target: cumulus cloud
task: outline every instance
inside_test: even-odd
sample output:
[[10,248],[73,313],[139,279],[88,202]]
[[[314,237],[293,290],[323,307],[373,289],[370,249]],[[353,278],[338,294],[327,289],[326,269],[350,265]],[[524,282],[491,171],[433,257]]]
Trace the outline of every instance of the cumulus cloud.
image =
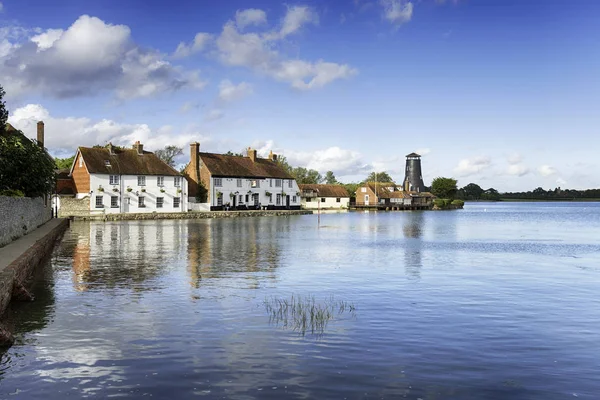
[[491,165],[491,161],[488,157],[484,156],[478,156],[473,158],[460,160],[457,166],[454,170],[459,176],[469,176],[480,172],[490,167]]
[[431,153],[431,149],[429,148],[422,148],[415,150],[415,154],[416,153],[422,156],[429,155],[427,154]]
[[111,89],[122,99],[151,96],[184,88],[201,89],[204,85],[197,71],[186,71],[169,63],[162,54],[154,50],[142,48],[133,42],[129,26],[108,24],[98,18],[82,15],[67,30],[53,29],[38,32],[34,35],[29,35],[27,40],[9,42],[12,47],[10,53],[0,52],[0,75],[5,79],[7,94],[15,96],[25,93],[33,93],[44,94],[58,98],[69,98],[99,93]]
[[[339,79],[349,78],[357,74],[357,70],[346,64],[342,64],[320,60],[314,62],[298,59],[290,59],[280,52],[280,45],[285,39],[301,30],[304,25],[318,23],[318,16],[313,9],[303,6],[293,6],[288,8],[279,28],[261,32],[244,32],[239,28],[264,21],[260,10],[252,9],[237,12],[235,20],[226,21],[221,32],[214,41],[214,48],[208,54],[220,61],[223,65],[247,68],[255,72],[289,84],[294,88],[304,90],[319,88]],[[264,19],[266,23],[266,14]]]
[[538,168],[538,172],[541,176],[546,177],[551,176],[557,174],[557,170],[553,167],[548,165],[543,165]]
[[510,165],[519,164],[523,161],[523,157],[518,153],[514,153],[510,155],[509,155],[507,159],[507,160]]
[[4,11],[3,10],[3,5],[1,1],[0,3],[0,12]]
[[220,100],[227,102],[238,100],[252,93],[253,91],[252,86],[246,82],[242,82],[237,85],[228,80],[222,80],[219,86],[219,94],[218,96]]
[[213,39],[213,35],[206,33],[201,32],[196,34],[192,42],[188,44],[184,42],[180,42],[174,53],[174,58],[182,58],[187,57],[195,53],[200,52],[206,48]]
[[516,176],[520,177],[526,175],[530,172],[529,168],[522,164],[513,164],[508,167],[507,172],[509,175]]
[[266,13],[262,10],[258,9],[248,9],[244,10],[238,10],[235,16],[236,24],[239,29],[243,29],[248,26],[265,24],[267,21]]
[[414,4],[410,1],[402,0],[380,0],[380,4],[383,8],[384,12],[384,18],[389,22],[393,24],[397,27],[405,23],[410,21],[412,17]]
[[210,109],[204,118],[208,121],[215,121],[223,118],[225,114],[223,110],[219,109]]
[[145,124],[125,124],[106,119],[96,121],[82,117],[53,117],[48,110],[37,104],[29,104],[13,111],[9,118],[9,123],[21,130],[29,137],[36,137],[36,123],[42,119],[45,123],[45,145],[54,154],[66,155],[73,154],[78,146],[92,146],[96,144],[102,145],[111,142],[116,145],[130,147],[135,141],[140,140],[149,150],[162,148],[166,145],[175,145],[185,147],[192,141],[201,140],[206,143],[209,139],[196,132],[189,131],[174,133],[170,127],[166,126],[154,129]]

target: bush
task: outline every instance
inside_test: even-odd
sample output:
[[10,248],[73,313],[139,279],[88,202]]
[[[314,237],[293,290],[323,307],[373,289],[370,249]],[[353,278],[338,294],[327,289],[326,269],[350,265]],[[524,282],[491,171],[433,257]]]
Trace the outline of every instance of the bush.
[[433,202],[435,206],[439,207],[440,208],[444,207],[445,203],[444,199],[435,199]]
[[1,196],[16,197],[25,197],[25,195],[21,190],[7,189],[5,190],[1,190],[0,193]]
[[444,206],[448,206],[451,205],[453,200],[451,199],[443,199],[444,203]]
[[453,201],[452,202],[451,204],[456,206],[463,207],[465,202],[462,200],[457,199]]

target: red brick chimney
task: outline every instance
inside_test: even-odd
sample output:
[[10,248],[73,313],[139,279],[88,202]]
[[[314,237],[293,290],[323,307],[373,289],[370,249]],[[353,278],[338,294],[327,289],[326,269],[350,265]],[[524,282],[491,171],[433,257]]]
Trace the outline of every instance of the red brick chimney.
[[249,147],[247,151],[247,152],[248,157],[253,161],[251,162],[256,162],[257,156],[257,150],[255,150]]
[[43,148],[44,148],[44,123],[43,121],[39,121],[38,123],[37,121],[37,141],[39,146]]
[[198,142],[192,142],[190,145],[190,163],[191,167],[195,174],[196,173],[197,173],[199,169],[199,157],[200,143]]

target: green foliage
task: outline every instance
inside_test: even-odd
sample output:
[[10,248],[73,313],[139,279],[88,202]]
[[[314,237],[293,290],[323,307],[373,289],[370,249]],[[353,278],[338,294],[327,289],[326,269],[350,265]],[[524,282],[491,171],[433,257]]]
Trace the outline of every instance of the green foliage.
[[499,201],[500,200],[500,196],[499,192],[495,189],[494,188],[490,188],[486,190],[485,190],[483,194],[481,196],[481,200],[495,201]]
[[5,103],[3,100],[5,93],[4,89],[0,85],[0,134],[4,134],[7,121],[9,115],[8,111],[6,108]]
[[226,151],[228,152],[224,153],[225,155],[232,156],[244,157],[245,156],[244,154],[240,152],[241,153],[235,153],[231,151]]
[[465,200],[479,200],[484,192],[484,190],[478,185],[474,183],[470,183],[461,189],[461,192],[465,195],[457,197],[461,197]]
[[384,171],[385,172],[371,172],[368,176],[363,182],[389,182],[396,183],[388,173]]
[[57,169],[70,169],[75,158],[75,154],[71,157],[67,158],[56,158],[54,159],[55,163]]
[[207,202],[208,196],[208,191],[203,182],[199,182],[198,189],[196,196],[196,201],[200,203],[204,203]]
[[456,199],[452,201],[451,204],[456,206],[463,207],[465,202],[462,200]]
[[333,172],[334,171],[327,171],[325,175],[324,180],[326,184],[336,184],[338,183]]
[[457,180],[452,178],[438,177],[433,180],[431,187],[431,192],[436,196],[441,198],[454,199],[456,195],[457,189]]
[[11,189],[7,189],[5,190],[0,190],[0,196],[17,197],[24,197],[25,195],[22,191],[18,190]]
[[39,197],[52,192],[54,190],[56,178],[55,173],[56,166],[50,156],[38,145],[36,141],[31,141],[19,134],[15,134],[7,137],[3,136],[0,137],[0,177],[0,190],[12,189],[22,191],[27,197]]
[[[522,192],[512,192],[504,193],[500,196],[496,190],[495,193],[490,193],[489,196],[497,197],[498,201],[502,196],[502,199],[527,200],[567,201],[591,199],[600,199],[600,188],[596,189],[579,190],[571,189],[562,189],[558,187],[554,189],[545,190],[542,188],[537,188],[532,191]],[[488,189],[490,192],[492,189]]]
[[175,167],[175,157],[183,154],[183,149],[184,148],[172,145],[169,145],[162,149],[155,151],[155,155],[171,167]]
[[437,199],[433,200],[434,205],[440,208],[443,208],[445,206],[445,202],[444,199]]
[[280,155],[277,159],[277,163],[288,173],[293,176],[298,184],[316,184],[321,183],[323,179],[319,172],[315,170],[311,169],[307,169],[303,167],[292,167],[287,161],[286,157]]
[[347,183],[345,184],[341,184],[346,190],[349,194],[350,197],[355,197],[356,195],[357,188],[358,189],[361,185],[360,183]]

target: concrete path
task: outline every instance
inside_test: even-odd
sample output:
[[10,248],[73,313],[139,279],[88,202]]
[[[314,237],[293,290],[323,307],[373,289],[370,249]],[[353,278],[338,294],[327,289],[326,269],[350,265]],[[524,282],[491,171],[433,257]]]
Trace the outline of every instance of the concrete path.
[[0,272],[4,270],[9,265],[23,254],[39,240],[43,238],[61,223],[65,219],[51,219],[34,231],[16,240],[5,246],[0,248]]

